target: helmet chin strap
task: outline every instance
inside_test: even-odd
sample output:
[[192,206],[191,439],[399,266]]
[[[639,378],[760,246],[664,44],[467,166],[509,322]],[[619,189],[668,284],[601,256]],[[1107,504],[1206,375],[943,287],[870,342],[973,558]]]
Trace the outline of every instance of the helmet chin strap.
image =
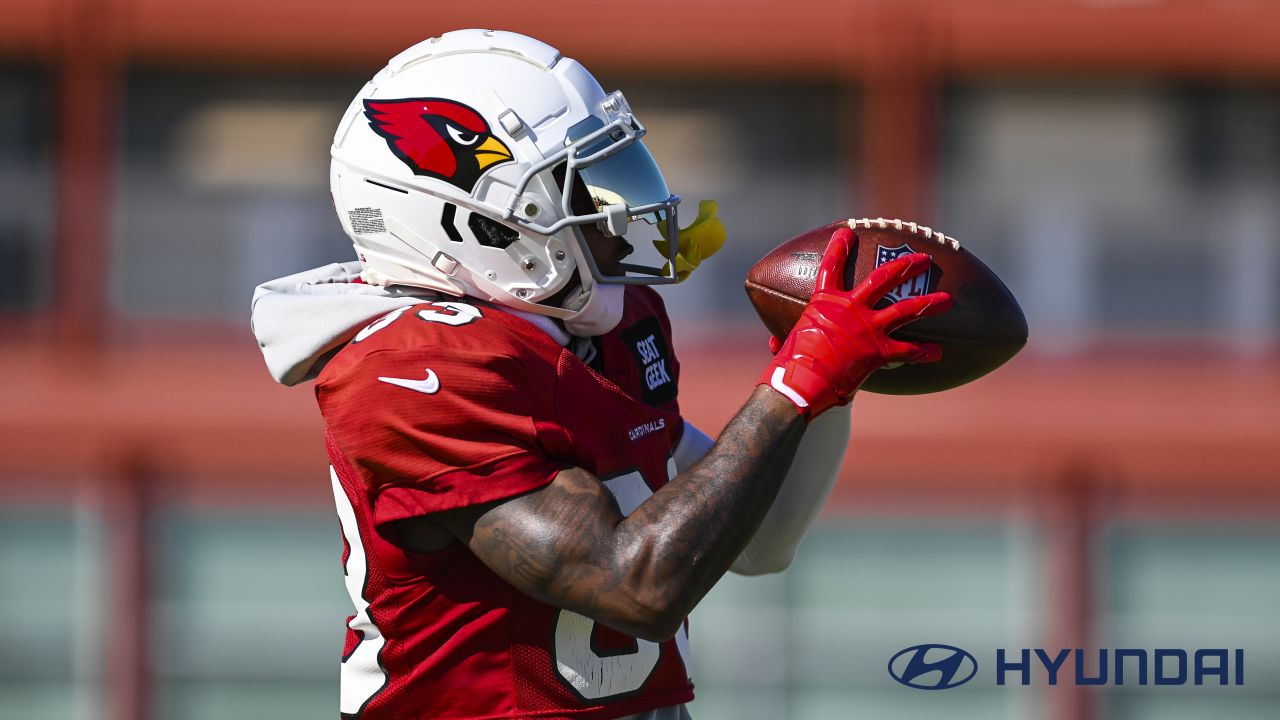
[[580,287],[570,292],[561,305],[565,309],[574,309],[581,305],[575,314],[563,321],[568,333],[581,337],[592,337],[606,334],[615,328],[623,317],[625,286],[618,284],[603,284],[593,283],[593,288],[587,298],[583,299],[584,290]]

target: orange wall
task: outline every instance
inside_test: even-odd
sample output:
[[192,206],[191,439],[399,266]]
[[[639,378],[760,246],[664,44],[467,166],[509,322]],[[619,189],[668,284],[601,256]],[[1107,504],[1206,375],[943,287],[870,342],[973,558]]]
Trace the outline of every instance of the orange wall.
[[[855,401],[854,437],[840,492],[848,501],[886,491],[953,489],[996,496],[1058,483],[1066,474],[1085,473],[1124,492],[1155,495],[1209,489],[1224,496],[1263,493],[1280,509],[1280,444],[1277,440],[1275,407],[1280,407],[1280,361],[1226,361],[1185,354],[1166,357],[1099,357],[1061,361],[1020,357],[988,377],[952,391],[927,396],[892,397],[861,393]],[[89,363],[46,350],[6,351],[0,357],[7,386],[0,409],[0,479],[0,497],[57,497],[73,491],[65,479],[136,470],[139,465],[169,480],[195,500],[253,499],[329,503],[326,484],[314,482],[326,472],[322,428],[309,385],[287,389],[271,381],[249,337],[228,346],[187,348],[143,346],[108,353]],[[762,341],[682,348],[682,404],[689,419],[709,432],[717,432],[745,399],[767,357]]]
[[374,67],[393,49],[449,29],[477,26],[519,30],[573,50],[574,57],[604,65],[699,74],[756,72],[839,74],[866,68],[881,54],[909,55],[948,72],[1110,71],[1280,75],[1280,5],[1262,0],[1164,0],[1160,2],[1106,3],[1071,0],[795,0],[785,3],[742,3],[719,0],[653,0],[631,7],[633,23],[621,23],[620,7],[579,0],[540,2],[494,0],[481,4],[379,0],[354,2],[211,0],[10,0],[0,21],[0,53],[56,55],[62,42],[76,43],[83,33],[108,36],[124,55],[152,63],[258,63],[265,59],[330,68],[341,66]]
[[[537,35],[592,63],[635,72],[675,72],[711,77],[752,74],[845,76],[861,90],[858,156],[873,206],[888,214],[928,219],[931,153],[922,140],[939,80],[956,74],[1157,73],[1181,76],[1280,77],[1280,3],[1190,0],[1110,5],[1062,0],[796,0],[788,3],[652,0],[638,7],[637,24],[605,23],[599,2],[492,2],[483,4],[367,0],[357,3],[224,0],[11,0],[0,20],[0,56],[47,61],[62,70],[63,127],[59,204],[59,285],[78,290],[61,294],[49,318],[17,318],[32,340],[0,347],[6,390],[0,406],[0,477],[59,478],[121,472],[141,462],[213,487],[229,478],[282,477],[286,491],[323,470],[318,423],[307,390],[286,391],[271,384],[250,344],[187,349],[144,343],[122,350],[105,349],[101,265],[80,260],[102,256],[110,225],[111,123],[116,122],[119,64],[253,66],[374,69],[391,51],[448,28],[492,24]],[[978,489],[1046,481],[1081,463],[1135,485],[1270,488],[1280,461],[1273,411],[1280,403],[1275,357],[1249,364],[1208,357],[1167,357],[1155,350],[1142,357],[1084,359],[1059,364],[1027,357],[971,387],[923,399],[860,398],[857,443],[844,488],[945,479]],[[755,376],[764,351],[745,343],[742,351],[718,355],[686,349],[686,403],[692,417],[712,430],[724,422]],[[68,493],[65,481],[6,482],[0,493]]]

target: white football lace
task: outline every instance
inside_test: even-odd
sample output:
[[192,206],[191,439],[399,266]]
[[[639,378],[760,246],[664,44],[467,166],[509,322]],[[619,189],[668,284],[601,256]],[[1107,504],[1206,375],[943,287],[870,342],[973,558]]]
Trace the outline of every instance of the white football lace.
[[860,219],[850,219],[846,222],[851,229],[855,230],[860,227],[870,229],[886,229],[891,226],[897,231],[905,230],[914,235],[950,245],[955,250],[960,250],[960,245],[958,240],[925,226],[920,225],[914,222],[905,222],[899,219],[874,218],[876,219],[864,218]]

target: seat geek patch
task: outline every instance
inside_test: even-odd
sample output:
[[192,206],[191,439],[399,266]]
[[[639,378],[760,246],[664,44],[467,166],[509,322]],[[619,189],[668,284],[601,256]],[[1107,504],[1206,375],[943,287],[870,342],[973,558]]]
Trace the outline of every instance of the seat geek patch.
[[640,370],[644,401],[651,406],[658,406],[674,400],[677,395],[677,389],[671,373],[670,351],[660,325],[655,317],[650,316],[623,330],[620,335],[626,346],[631,352]]

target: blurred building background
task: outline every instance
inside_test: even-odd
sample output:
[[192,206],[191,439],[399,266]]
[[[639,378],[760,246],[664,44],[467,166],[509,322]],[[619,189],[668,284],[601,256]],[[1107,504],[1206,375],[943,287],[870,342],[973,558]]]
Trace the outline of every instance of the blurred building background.
[[[737,408],[765,360],[764,337],[739,286],[748,266],[796,232],[845,216],[908,217],[945,229],[987,262],[1020,297],[1032,328],[1031,345],[1001,372],[950,393],[912,398],[858,396],[853,446],[836,494],[790,572],[766,579],[728,578],[692,617],[696,718],[1006,718],[1086,719],[1276,718],[1280,691],[1280,6],[1266,0],[654,0],[641,4],[491,2],[486,4],[208,0],[10,0],[0,21],[0,615],[0,718],[93,720],[334,717],[346,596],[318,417],[308,388],[285,390],[270,382],[247,327],[249,292],[259,281],[352,255],[327,198],[327,146],[343,108],[388,56],[425,37],[458,27],[494,27],[534,34],[588,65],[609,89],[622,88],[652,132],[647,141],[678,194],[719,199],[731,242],[691,283],[666,291],[684,361],[683,405],[692,421],[714,433]],[[946,693],[911,691],[890,679],[885,664],[898,649],[931,641],[961,646],[987,662],[996,648],[1245,648],[1244,687],[1044,687],[996,687],[989,677]]]

